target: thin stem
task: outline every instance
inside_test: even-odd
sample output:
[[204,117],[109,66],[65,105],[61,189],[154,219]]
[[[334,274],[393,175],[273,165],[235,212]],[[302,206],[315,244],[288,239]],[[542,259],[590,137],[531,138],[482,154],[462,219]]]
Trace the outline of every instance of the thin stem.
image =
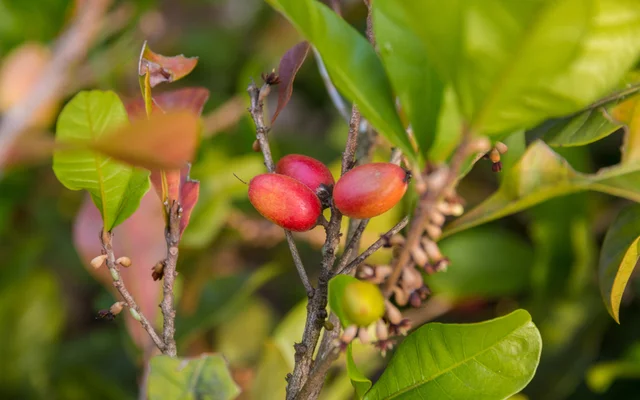
[[351,255],[355,251],[357,252],[359,249],[360,240],[365,229],[370,219],[365,219],[363,220],[351,220],[349,221],[359,222],[356,227],[353,231],[348,233],[347,238],[349,240],[347,245],[340,260],[337,265],[334,269],[337,271],[341,271],[352,259]]
[[125,285],[120,275],[118,266],[116,263],[116,258],[113,250],[112,241],[112,232],[102,231],[100,237],[104,253],[107,255],[106,264],[111,274],[113,280],[113,284],[127,304],[130,309],[135,311],[137,317],[139,315],[139,320],[142,326],[147,332],[156,346],[165,354],[166,348],[165,344],[163,341],[158,335],[152,325],[144,315]]
[[53,58],[47,66],[29,94],[25,99],[8,110],[0,121],[0,178],[2,174],[4,162],[12,148],[13,144],[20,134],[26,130],[33,118],[45,104],[59,96],[67,85],[70,72],[85,56],[91,44],[96,38],[101,26],[101,20],[111,2],[110,0],[96,0],[85,3],[80,7],[76,18],[68,29],[59,39],[53,52]]
[[175,340],[175,320],[176,312],[174,306],[174,295],[173,290],[177,273],[176,269],[179,252],[178,248],[180,240],[180,222],[182,210],[179,202],[175,201],[170,205],[166,205],[168,220],[165,235],[167,247],[167,255],[164,268],[163,289],[163,298],[160,306],[163,316],[163,339],[166,344],[166,354],[174,357],[178,354]]
[[341,169],[341,175],[343,175],[353,167],[355,161],[354,159],[356,151],[361,118],[360,113],[356,105],[353,105],[349,125],[349,131],[344,153],[343,153]]
[[389,238],[401,231],[408,223],[410,218],[404,217],[401,221],[392,228],[362,253],[352,261],[343,268],[338,271],[337,274],[349,274],[363,262],[371,255],[383,246],[385,245]]
[[[256,137],[259,143],[267,170],[272,174],[275,170],[275,165],[271,153],[267,136],[268,130],[264,121],[263,100],[270,91],[270,85],[265,84],[259,89],[253,80],[247,89],[249,94],[251,104],[249,111],[256,126]],[[291,251],[295,266],[309,298],[313,295],[314,291],[300,257],[293,237],[290,231],[285,230],[285,234],[289,247]]]
[[333,103],[335,107],[343,118],[348,122],[350,118],[346,103],[331,80],[325,65],[319,52],[313,46],[314,55],[318,68],[320,74],[322,78],[329,96]]

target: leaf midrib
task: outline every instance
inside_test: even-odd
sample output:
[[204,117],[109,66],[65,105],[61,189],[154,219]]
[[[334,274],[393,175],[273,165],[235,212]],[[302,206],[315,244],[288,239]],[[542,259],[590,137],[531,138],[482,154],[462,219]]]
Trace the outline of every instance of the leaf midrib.
[[[104,186],[104,178],[102,172],[102,164],[101,155],[97,153],[94,153],[94,161],[96,168],[96,172],[98,179],[98,188],[100,193],[103,219],[104,220],[108,217],[106,207],[106,196]],[[96,140],[93,121],[91,115],[90,101],[89,96],[85,96],[85,102],[87,113],[87,120],[89,128],[90,133],[93,140]],[[106,229],[107,225],[108,227],[107,221],[103,221]]]
[[429,377],[419,381],[398,391],[387,397],[383,397],[383,399],[393,399],[401,395],[431,382],[436,382],[436,379],[464,364],[474,359],[484,353],[490,350],[505,340],[515,332],[523,328],[532,321],[527,321],[526,323],[519,326],[488,347],[461,361],[456,363],[449,367]]

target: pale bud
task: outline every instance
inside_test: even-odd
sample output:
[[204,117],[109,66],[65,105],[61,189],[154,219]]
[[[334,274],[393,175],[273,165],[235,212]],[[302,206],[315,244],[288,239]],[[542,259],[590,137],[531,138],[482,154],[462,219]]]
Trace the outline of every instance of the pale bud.
[[104,263],[107,258],[107,255],[101,255],[94,258],[90,261],[90,263],[94,269],[97,269],[101,267]]
[[341,336],[341,341],[345,343],[349,343],[354,339],[358,332],[358,327],[355,325],[351,325],[346,328]]
[[402,288],[398,286],[396,286],[392,289],[396,303],[401,306],[405,306],[408,302],[409,297],[409,293]]
[[428,262],[427,254],[425,252],[420,246],[416,246],[412,248],[411,247],[410,252],[411,256],[415,263],[416,264],[421,266]]
[[378,340],[386,340],[388,337],[388,330],[387,326],[382,319],[381,319],[376,322],[376,335]]
[[371,340],[369,333],[367,329],[363,327],[364,328],[360,328],[358,332],[358,337],[361,343],[366,344],[370,342]]
[[495,148],[493,148],[490,153],[489,155],[490,159],[493,163],[497,163],[500,162],[501,157],[500,156],[500,152]]
[[484,137],[479,137],[472,140],[469,144],[469,148],[468,148],[470,153],[486,153],[491,148],[491,144],[490,140],[486,137],[482,136]]
[[433,210],[429,215],[429,219],[433,224],[441,226],[444,224],[446,218],[445,215],[440,212],[436,210]]
[[385,302],[386,308],[386,315],[388,319],[392,324],[396,325],[400,323],[403,319],[401,312],[390,302],[388,300]]
[[508,149],[507,145],[502,142],[499,142],[499,141],[495,143],[495,149],[501,154],[507,153]]
[[435,262],[440,261],[443,257],[437,244],[433,241],[423,237],[422,244],[430,260],[435,263]]
[[442,235],[442,231],[441,227],[436,225],[430,224],[428,224],[425,229],[429,237],[433,239],[433,240],[437,240]]
[[126,304],[125,302],[121,301],[114,303],[110,308],[109,310],[114,316],[119,314],[123,309],[123,308]]
[[132,263],[129,257],[124,256],[119,258],[116,261],[116,263],[126,268],[130,267]]
[[463,205],[458,203],[455,203],[451,205],[451,211],[450,215],[458,217],[462,215],[464,213],[464,209]]

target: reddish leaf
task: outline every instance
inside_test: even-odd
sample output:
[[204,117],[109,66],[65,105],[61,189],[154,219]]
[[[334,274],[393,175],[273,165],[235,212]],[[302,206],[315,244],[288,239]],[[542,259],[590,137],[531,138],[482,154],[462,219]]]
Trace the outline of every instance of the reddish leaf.
[[[182,110],[188,110],[200,117],[205,104],[209,97],[209,90],[202,87],[188,87],[183,89],[172,90],[157,94],[153,98],[153,114],[161,112],[166,112]],[[140,97],[126,101],[125,105],[130,121],[138,119],[146,118],[146,114],[144,100]],[[244,113],[247,110],[243,108]]]
[[186,57],[183,55],[168,57],[155,53],[147,46],[147,42],[144,42],[139,61],[139,75],[142,76],[146,74],[147,70],[150,72],[150,84],[152,88],[158,84],[164,82],[173,82],[189,74],[195,67],[198,61],[198,57]]
[[[169,202],[178,201],[183,209],[180,226],[181,235],[188,225],[192,211],[196,204],[199,196],[199,181],[193,180],[189,177],[190,169],[190,165],[188,164],[180,170],[169,170],[165,171],[167,179],[168,195]],[[162,184],[160,171],[154,170],[151,174],[151,182],[159,198],[162,199]]]
[[287,104],[292,94],[294,80],[297,73],[304,61],[308,53],[310,46],[308,42],[304,41],[297,44],[287,51],[280,61],[278,71],[280,82],[278,93],[278,102],[277,107],[271,122],[273,124],[279,114]]
[[[165,222],[160,204],[152,193],[147,193],[143,198],[139,208],[130,218],[114,229],[113,245],[116,257],[127,256],[133,261],[131,267],[120,269],[121,276],[127,288],[137,302],[145,316],[151,321],[156,321],[159,311],[158,305],[161,297],[162,283],[154,282],[151,276],[151,268],[159,261],[166,257],[166,244],[164,236]],[[113,287],[113,282],[110,274],[105,265],[96,270],[90,264],[90,260],[101,253],[99,234],[102,228],[101,216],[88,195],[77,216],[73,230],[73,238],[76,249],[87,270],[110,291],[114,293],[114,302],[121,299]],[[134,342],[141,348],[150,350],[154,346],[139,322],[130,317],[129,312],[124,312],[120,315],[126,322],[128,331]]]
[[103,135],[90,145],[93,149],[130,164],[150,169],[158,168],[169,169],[181,168],[187,162],[191,160],[195,151],[200,128],[198,116],[188,111],[178,111],[172,113],[153,115],[148,120],[142,119],[135,120],[128,126],[119,129],[109,134]]

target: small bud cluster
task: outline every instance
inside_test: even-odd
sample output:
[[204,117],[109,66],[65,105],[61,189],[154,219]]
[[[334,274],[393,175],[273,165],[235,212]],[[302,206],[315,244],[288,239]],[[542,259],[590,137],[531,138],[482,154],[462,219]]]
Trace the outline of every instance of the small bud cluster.
[[492,163],[492,172],[499,172],[502,170],[501,155],[507,152],[508,148],[504,143],[500,142],[496,142],[494,147],[486,154],[485,153],[485,158],[489,158]]

